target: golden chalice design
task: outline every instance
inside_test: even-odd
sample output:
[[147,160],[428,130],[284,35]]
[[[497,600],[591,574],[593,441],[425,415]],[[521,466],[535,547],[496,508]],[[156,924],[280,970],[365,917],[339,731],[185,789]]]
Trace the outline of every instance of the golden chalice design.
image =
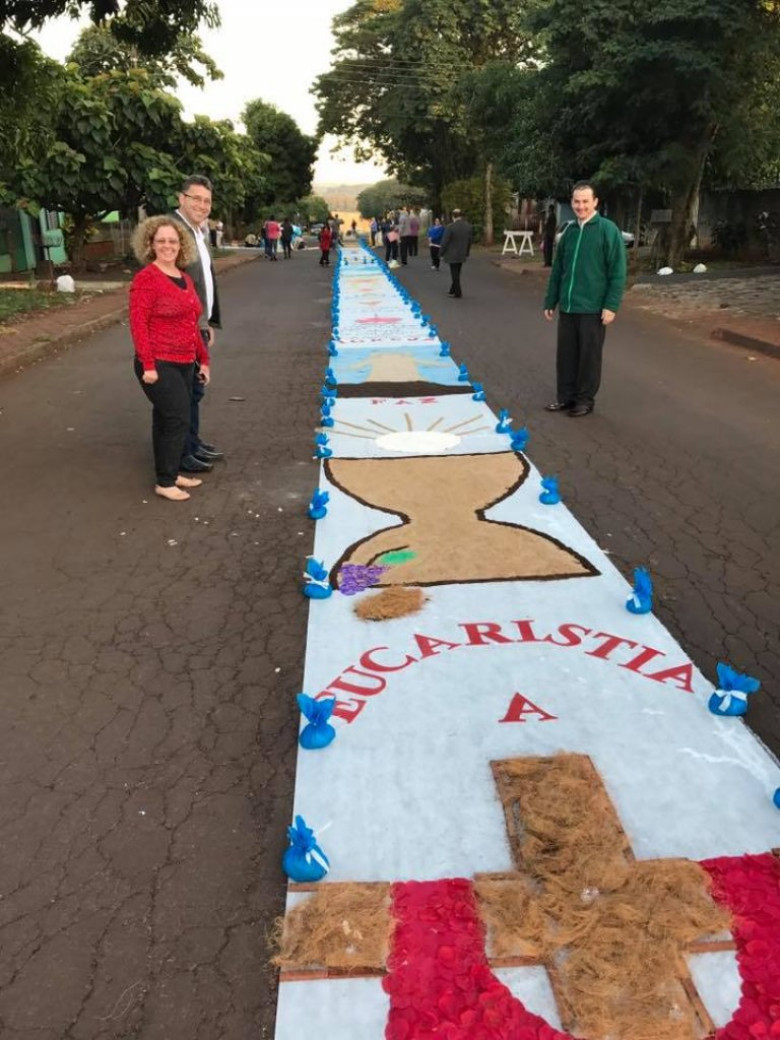
[[587,560],[552,537],[517,524],[485,519],[486,511],[514,493],[528,477],[529,465],[521,455],[510,452],[390,458],[329,458],[325,464],[327,477],[336,487],[365,505],[401,516],[403,523],[370,535],[349,547],[332,569],[331,582],[337,588],[339,572],[345,564],[362,565],[390,564],[375,587],[520,580],[547,580],[598,575],[597,569]]

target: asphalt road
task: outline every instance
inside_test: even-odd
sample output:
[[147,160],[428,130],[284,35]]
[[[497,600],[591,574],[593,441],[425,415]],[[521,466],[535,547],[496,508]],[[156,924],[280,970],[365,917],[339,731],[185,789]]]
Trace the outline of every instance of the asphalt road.
[[[284,898],[280,859],[290,815],[306,617],[299,576],[314,533],[304,511],[318,474],[311,453],[329,322],[329,276],[310,251],[284,264],[251,263],[234,271],[220,284],[228,320],[214,359],[214,379],[204,410],[204,431],[228,453],[189,504],[169,504],[152,496],[148,404],[132,378],[128,329],[119,326],[0,384],[0,427],[6,447],[0,520],[0,783],[0,1036],[5,1040],[262,1040],[273,1035],[274,979],[267,965],[268,941]],[[558,474],[565,501],[626,574],[643,562],[657,581],[657,613],[708,676],[720,657],[762,678],[765,689],[754,698],[749,721],[775,751],[780,749],[778,658],[778,393],[780,364],[740,350],[681,337],[658,319],[624,313],[609,332],[604,385],[595,414],[579,421],[542,411],[553,391],[554,329],[540,317],[541,282],[499,270],[483,257],[465,266],[463,300],[446,298],[446,274],[432,272],[421,255],[400,273],[451,342],[454,353],[487,388],[489,402],[531,428],[530,456],[543,471]]]

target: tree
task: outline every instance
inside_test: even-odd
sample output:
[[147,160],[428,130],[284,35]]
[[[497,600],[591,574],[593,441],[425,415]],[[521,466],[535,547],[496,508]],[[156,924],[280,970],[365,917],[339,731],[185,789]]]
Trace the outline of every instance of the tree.
[[641,8],[632,0],[612,0],[584,5],[571,0],[546,0],[535,7],[529,24],[545,47],[545,65],[528,76],[525,103],[520,106],[512,136],[533,152],[530,171],[527,156],[515,165],[516,177],[527,191],[547,168],[548,192],[566,170],[569,184],[584,175],[641,191],[655,189],[665,192],[672,210],[666,258],[672,265],[680,258],[690,236],[691,216],[705,167],[747,97],[752,97],[766,80],[780,41],[780,10],[775,0],[657,0]]
[[258,152],[267,156],[265,203],[279,202],[288,203],[310,193],[317,148],[317,139],[304,134],[292,118],[272,104],[256,99],[248,103],[243,110],[242,117],[248,135]]
[[322,197],[315,195],[308,195],[296,201],[294,205],[294,212],[299,214],[300,218],[304,224],[309,224],[317,222],[324,223],[328,218],[330,214],[330,208],[328,202]]
[[336,57],[333,68],[315,81],[321,133],[332,133],[353,145],[357,158],[366,158],[378,152],[398,178],[427,187],[435,208],[439,208],[444,184],[471,175],[479,169],[481,159],[457,88],[463,74],[496,59],[518,61],[530,45],[522,29],[523,5],[514,0],[360,0],[333,21]]
[[426,194],[423,189],[400,183],[394,179],[384,179],[360,192],[357,197],[357,203],[359,211],[362,217],[367,218],[380,215],[403,206],[409,205],[420,206],[426,201]]
[[194,33],[202,21],[211,28],[219,26],[219,16],[217,4],[208,0],[128,0],[123,4],[118,0],[0,0],[0,28],[12,28],[21,32],[39,28],[48,20],[65,14],[76,15],[85,9],[96,24],[109,20],[110,29],[116,38],[148,55],[163,55],[172,52],[180,35]]
[[145,55],[136,44],[118,41],[107,25],[93,25],[81,32],[66,62],[77,64],[83,77],[91,77],[114,70],[127,71],[136,68],[145,68],[149,73],[151,81],[159,87],[171,89],[175,87],[179,76],[197,87],[203,87],[207,79],[215,80],[224,78],[224,74],[220,71],[211,57],[203,50],[200,38],[196,35],[181,33],[168,53],[153,56]]

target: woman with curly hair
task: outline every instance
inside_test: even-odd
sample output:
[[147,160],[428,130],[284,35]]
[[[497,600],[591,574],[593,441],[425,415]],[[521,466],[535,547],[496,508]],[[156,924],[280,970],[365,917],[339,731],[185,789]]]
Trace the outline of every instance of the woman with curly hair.
[[143,391],[152,404],[152,440],[156,475],[155,494],[172,501],[181,501],[190,498],[188,490],[201,484],[203,480],[180,475],[179,466],[190,422],[190,405],[195,361],[199,362],[201,378],[206,385],[209,380],[209,354],[198,327],[201,305],[192,280],[183,270],[194,260],[195,245],[185,228],[167,216],[156,216],[143,221],[136,230],[133,242],[135,255],[144,266],[134,277],[130,291],[130,327],[135,349],[134,369]]

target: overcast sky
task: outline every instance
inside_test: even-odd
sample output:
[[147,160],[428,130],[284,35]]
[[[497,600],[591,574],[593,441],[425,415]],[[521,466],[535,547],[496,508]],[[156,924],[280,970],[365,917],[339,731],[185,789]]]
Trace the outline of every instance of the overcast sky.
[[[237,123],[246,102],[259,97],[276,105],[295,119],[304,132],[313,133],[316,128],[317,114],[309,88],[315,77],[330,67],[332,45],[331,23],[334,16],[352,6],[353,0],[272,0],[254,4],[246,0],[218,0],[223,25],[217,30],[204,30],[201,34],[205,49],[214,59],[226,77],[199,90],[183,82],[177,91],[187,117],[202,113],[214,119],[229,118]],[[335,142],[327,139],[321,147],[315,170],[315,183],[371,183],[385,176],[382,169],[371,164],[353,163],[350,150],[342,151],[338,157],[328,155]],[[50,21],[36,37],[45,52],[61,61],[66,56],[86,20],[77,21],[61,18]]]

